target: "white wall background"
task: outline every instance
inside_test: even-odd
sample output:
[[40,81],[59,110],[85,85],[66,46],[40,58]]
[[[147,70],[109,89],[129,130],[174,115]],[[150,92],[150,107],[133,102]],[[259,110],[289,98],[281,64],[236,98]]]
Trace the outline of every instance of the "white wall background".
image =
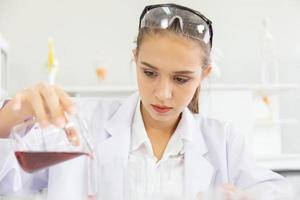
[[[57,83],[63,86],[94,86],[98,84],[94,71],[93,63],[100,57],[107,59],[108,76],[106,82],[101,84],[116,85],[134,85],[134,66],[130,66],[131,53],[137,33],[138,19],[140,13],[146,4],[166,2],[162,1],[132,0],[122,1],[113,0],[107,1],[92,0],[0,0],[0,31],[10,44],[9,61],[9,93],[12,94],[21,89],[42,80],[46,80],[47,38],[53,36],[57,57],[61,66],[58,76]],[[215,82],[236,84],[245,83],[260,83],[260,53],[262,29],[262,19],[267,16],[271,19],[270,29],[274,36],[280,68],[280,80],[284,83],[300,82],[300,0],[229,0],[225,1],[211,0],[178,0],[173,2],[187,5],[199,10],[211,19],[214,24],[214,48],[222,51],[223,55],[218,63],[222,71],[222,77]],[[300,91],[291,91],[282,98],[282,107],[281,116],[288,118],[296,118],[300,121]],[[300,146],[297,141],[300,136],[300,124],[291,126],[283,127],[284,151],[289,152],[300,152]]]

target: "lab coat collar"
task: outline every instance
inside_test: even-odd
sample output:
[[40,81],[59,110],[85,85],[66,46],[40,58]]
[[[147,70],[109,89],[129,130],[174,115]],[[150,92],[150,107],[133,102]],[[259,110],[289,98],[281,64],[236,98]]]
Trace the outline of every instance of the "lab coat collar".
[[98,145],[98,149],[100,154],[101,160],[103,163],[111,161],[117,157],[122,159],[126,162],[123,164],[127,164],[128,153],[130,148],[130,140],[131,126],[133,122],[133,116],[135,111],[135,107],[138,101],[139,97],[138,91],[133,94],[125,99],[117,110],[112,116],[104,125],[105,130],[109,135],[107,139],[100,145]]
[[191,142],[196,141],[201,135],[198,130],[198,132],[193,132],[197,127],[196,128],[196,123],[197,123],[194,116],[191,111],[187,108],[185,108],[182,113],[181,119],[177,127],[176,131],[178,131],[182,132],[182,138]]
[[141,113],[140,106],[140,98],[136,106],[135,111],[132,128],[131,139],[131,143],[130,152],[132,152],[136,150],[143,144],[147,142],[148,137],[145,128],[143,120]]
[[[137,150],[139,151],[143,151],[144,150],[138,148],[146,148],[149,154],[150,155],[154,156],[153,153],[150,141],[147,134],[144,124],[141,112],[141,101],[139,100],[136,107],[132,128],[131,139],[131,145],[130,152],[133,152]],[[180,154],[183,154],[183,143],[185,132],[181,129],[176,129],[176,130],[171,137],[165,150],[164,153],[162,160],[167,158],[170,156],[176,156]]]
[[[140,93],[136,92],[124,100],[118,109],[106,123],[104,127],[107,132],[112,136],[117,135],[121,135],[125,132],[120,128],[129,127],[132,125],[133,121],[133,117],[135,110],[135,108],[138,102],[139,98],[139,94]],[[115,125],[117,124],[118,126]]]

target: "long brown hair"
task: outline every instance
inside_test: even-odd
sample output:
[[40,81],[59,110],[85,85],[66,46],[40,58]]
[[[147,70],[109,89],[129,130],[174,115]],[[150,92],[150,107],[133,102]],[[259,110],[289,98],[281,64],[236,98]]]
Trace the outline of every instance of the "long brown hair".
[[[189,36],[184,35],[180,27],[180,23],[178,21],[174,20],[174,21],[171,26],[169,26],[166,31],[166,29],[152,28],[144,27],[140,29],[136,42],[136,52],[138,55],[139,48],[142,42],[146,36],[148,36],[158,34],[164,34],[164,32],[173,33],[177,35],[180,35],[187,39],[192,41],[200,47],[203,51],[203,55],[201,59],[202,61],[202,69],[205,69],[210,63],[210,49],[211,49],[209,44],[206,44],[202,41],[193,38],[187,37]],[[191,101],[188,106],[189,110],[194,113],[199,113],[199,103],[200,87],[199,85],[195,91],[195,92]]]

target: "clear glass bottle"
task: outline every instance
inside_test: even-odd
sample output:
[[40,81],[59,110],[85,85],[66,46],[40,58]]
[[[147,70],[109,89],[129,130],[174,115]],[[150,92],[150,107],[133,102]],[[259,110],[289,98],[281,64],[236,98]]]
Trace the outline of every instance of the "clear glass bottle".
[[278,84],[279,82],[279,65],[275,47],[274,42],[274,38],[270,31],[269,24],[270,26],[270,21],[268,17],[265,17],[263,21],[263,32],[261,44],[261,80],[262,84]]

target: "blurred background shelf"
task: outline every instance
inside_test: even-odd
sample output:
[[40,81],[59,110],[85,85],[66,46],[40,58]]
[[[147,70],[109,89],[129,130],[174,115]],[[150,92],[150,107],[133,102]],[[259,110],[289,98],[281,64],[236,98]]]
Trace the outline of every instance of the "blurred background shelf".
[[291,171],[296,171],[300,172],[300,154],[281,154],[283,155],[278,155],[262,157],[256,158],[257,162],[262,166],[270,169],[274,171],[280,172]]
[[[280,84],[274,85],[252,84],[206,84],[202,86],[202,89],[207,91],[214,90],[214,91],[219,90],[226,90],[237,91],[244,90],[254,91],[255,94],[273,95],[281,92],[298,89],[300,88],[300,84]],[[119,94],[123,96],[124,95],[129,94],[137,90],[137,86],[124,86],[122,85],[102,86],[86,86],[64,87],[65,91],[72,95],[77,96],[96,95],[94,96],[103,95],[107,95],[111,94],[115,96]]]
[[300,122],[296,119],[283,119],[279,120],[256,120],[255,125],[258,126],[275,126],[286,125],[293,124],[297,124]]

